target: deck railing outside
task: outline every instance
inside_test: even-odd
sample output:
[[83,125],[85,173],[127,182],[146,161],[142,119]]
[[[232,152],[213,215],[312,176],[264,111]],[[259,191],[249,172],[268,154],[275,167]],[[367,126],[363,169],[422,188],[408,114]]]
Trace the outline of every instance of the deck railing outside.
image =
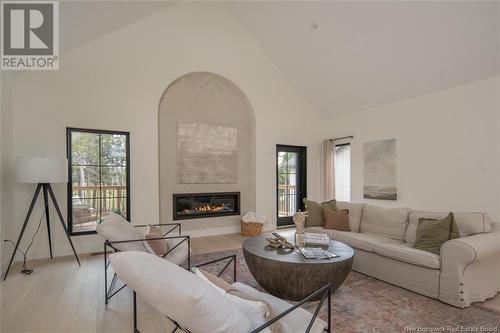
[[279,217],[292,216],[297,210],[296,204],[297,200],[297,194],[295,185],[278,185],[278,211]]
[[124,214],[128,208],[126,205],[126,199],[127,189],[126,185],[80,185],[82,186],[73,185],[72,189],[73,223],[74,225],[91,222],[96,222],[106,216],[111,212],[115,212]]

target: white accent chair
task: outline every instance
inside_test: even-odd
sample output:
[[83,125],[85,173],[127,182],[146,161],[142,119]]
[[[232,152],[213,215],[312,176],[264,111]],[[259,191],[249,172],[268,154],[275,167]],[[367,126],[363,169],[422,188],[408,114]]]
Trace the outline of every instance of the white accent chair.
[[[109,300],[126,286],[126,284],[115,290],[117,276],[115,272],[108,288],[108,270],[110,263],[108,260],[108,251],[117,252],[136,251],[150,253],[145,245],[144,235],[139,230],[149,225],[133,225],[122,216],[114,213],[112,213],[97,225],[97,233],[105,240],[104,245],[105,279],[105,303],[108,304]],[[147,240],[158,240],[165,239],[168,245],[168,251],[160,257],[179,266],[186,264],[189,270],[191,263],[191,256],[190,237],[182,234],[180,223],[162,223],[153,225],[160,227],[169,227],[169,230],[165,232],[161,238],[150,238]],[[179,235],[172,235],[170,234],[177,229]]]
[[[134,312],[134,331],[138,333],[136,295],[168,318],[175,327],[173,332],[179,330],[192,333],[238,333],[275,332],[277,327],[280,333],[312,333],[331,332],[331,317],[330,285],[325,286],[295,305],[290,304],[274,296],[262,293],[251,287],[237,282],[232,284],[233,288],[243,292],[262,302],[266,303],[273,317],[262,323],[251,322],[250,315],[239,303],[224,295],[211,284],[193,273],[160,258],[143,252],[127,251],[110,255],[110,261],[119,278],[125,282],[133,290]],[[321,299],[313,315],[300,307],[318,295]],[[328,308],[328,324],[318,318],[319,311],[326,300]],[[232,261],[236,266],[236,255],[219,259],[196,266],[203,266],[232,257]],[[229,263],[224,266],[223,270],[228,267]]]

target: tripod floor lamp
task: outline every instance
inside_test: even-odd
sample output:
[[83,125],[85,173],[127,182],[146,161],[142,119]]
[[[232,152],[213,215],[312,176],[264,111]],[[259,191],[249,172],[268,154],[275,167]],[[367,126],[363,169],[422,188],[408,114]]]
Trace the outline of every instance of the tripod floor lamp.
[[16,160],[17,180],[21,183],[32,183],[37,184],[34,194],[23,225],[8,266],[4,276],[4,281],[8,274],[22,238],[30,219],[33,209],[41,191],[43,196],[48,237],[50,257],[53,258],[52,249],[52,245],[50,227],[49,204],[49,198],[54,206],[62,227],[66,235],[79,266],[80,262],[71,239],[62,214],[51,186],[51,183],[67,183],[67,159],[44,157],[18,157]]

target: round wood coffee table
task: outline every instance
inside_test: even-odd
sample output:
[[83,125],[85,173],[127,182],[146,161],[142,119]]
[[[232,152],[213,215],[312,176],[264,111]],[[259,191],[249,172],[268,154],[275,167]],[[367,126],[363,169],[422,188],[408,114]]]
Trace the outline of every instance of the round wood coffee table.
[[[353,249],[342,242],[331,240],[328,248],[329,252],[340,255],[338,258],[326,259],[306,259],[303,255],[292,250],[284,249],[275,249],[269,246],[266,237],[271,234],[264,234],[259,236],[248,239],[243,242],[243,252],[248,267],[255,280],[267,291],[271,294],[283,299],[294,301],[299,301],[329,283],[332,291],[336,290],[345,280],[351,269],[354,253]],[[293,243],[295,230],[280,230],[277,232]]]

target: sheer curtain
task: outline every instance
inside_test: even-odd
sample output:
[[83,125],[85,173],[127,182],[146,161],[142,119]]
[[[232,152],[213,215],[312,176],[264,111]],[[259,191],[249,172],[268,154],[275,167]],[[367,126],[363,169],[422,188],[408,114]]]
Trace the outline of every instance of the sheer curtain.
[[335,198],[340,201],[350,201],[351,196],[350,189],[351,176],[350,174],[351,148],[351,144],[341,144],[335,146],[334,162],[335,166]]
[[323,141],[323,170],[324,174],[323,177],[324,181],[324,185],[323,200],[328,201],[335,198],[335,143],[332,139],[327,139]]

